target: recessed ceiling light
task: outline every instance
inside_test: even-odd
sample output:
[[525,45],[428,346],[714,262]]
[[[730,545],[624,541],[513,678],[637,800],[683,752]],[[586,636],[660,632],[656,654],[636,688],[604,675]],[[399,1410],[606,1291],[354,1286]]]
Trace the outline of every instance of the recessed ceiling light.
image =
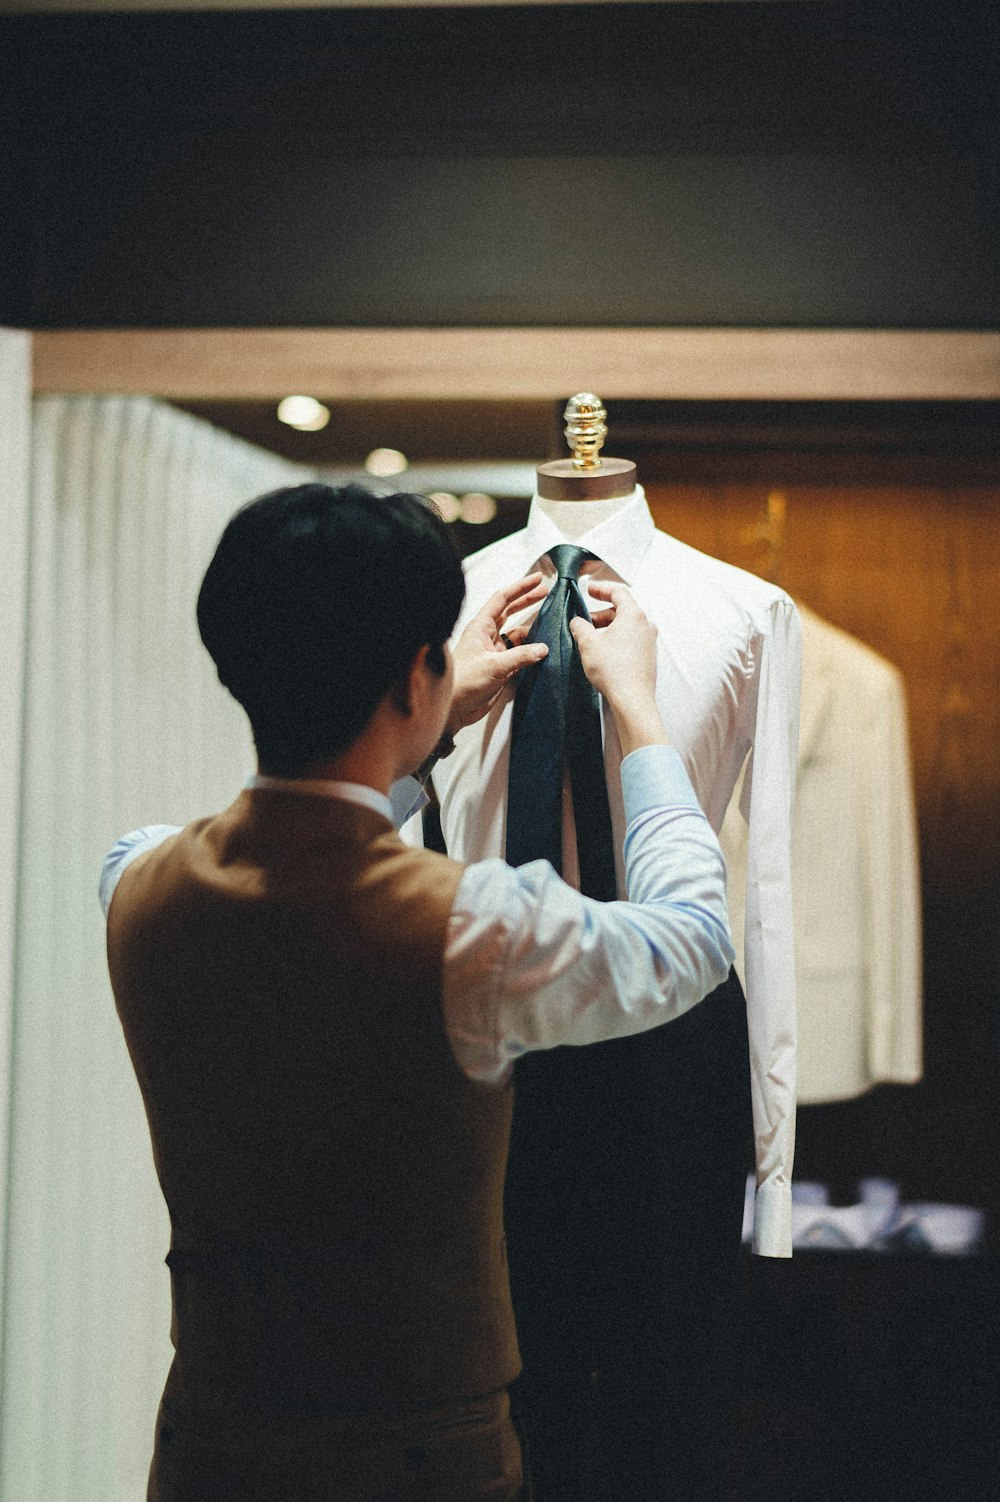
[[330,409],[313,397],[302,395],[289,395],[280,402],[277,409],[277,416],[280,421],[298,430],[312,432],[321,430],[330,422]]
[[493,520],[497,511],[497,504],[493,497],[484,493],[473,492],[465,495],[461,498],[461,519],[468,524],[478,525],[485,524]]
[[458,520],[461,514],[461,503],[456,495],[450,492],[436,491],[429,494],[429,498],[445,523],[450,524]]
[[401,473],[407,469],[408,461],[401,451],[391,448],[376,448],[366,458],[364,467],[369,474],[380,477],[389,476]]

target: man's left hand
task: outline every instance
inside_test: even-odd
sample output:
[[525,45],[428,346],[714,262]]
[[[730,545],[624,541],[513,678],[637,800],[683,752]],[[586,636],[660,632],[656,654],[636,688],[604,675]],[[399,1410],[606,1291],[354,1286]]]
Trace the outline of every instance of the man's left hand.
[[454,681],[452,705],[447,728],[451,735],[483,718],[519,670],[542,659],[549,649],[542,643],[525,644],[529,628],[523,625],[505,629],[508,620],[543,599],[549,589],[540,572],[536,572],[495,593],[470,621],[453,649]]

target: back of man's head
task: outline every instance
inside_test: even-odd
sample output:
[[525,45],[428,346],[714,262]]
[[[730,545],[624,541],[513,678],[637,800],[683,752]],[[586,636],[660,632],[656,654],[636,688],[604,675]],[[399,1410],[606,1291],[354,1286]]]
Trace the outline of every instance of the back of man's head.
[[311,764],[335,756],[356,740],[385,696],[402,685],[419,648],[429,645],[428,662],[435,671],[444,672],[443,646],[455,625],[464,595],[463,571],[443,522],[424,498],[402,493],[377,497],[356,484],[340,488],[313,483],[275,490],[245,505],[227,524],[201,586],[196,612],[202,639],[216,665],[219,678],[248,713],[262,768],[291,777]]

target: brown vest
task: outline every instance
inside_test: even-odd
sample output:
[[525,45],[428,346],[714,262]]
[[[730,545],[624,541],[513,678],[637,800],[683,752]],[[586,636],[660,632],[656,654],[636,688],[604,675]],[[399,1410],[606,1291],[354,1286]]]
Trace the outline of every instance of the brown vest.
[[508,1287],[501,1212],[512,1091],[474,1085],[458,1070],[443,1030],[441,992],[445,930],[462,868],[443,857],[406,847],[382,816],[344,801],[286,793],[246,791],[223,815],[193,824],[127,869],[114,898],[108,924],[109,965],[116,1002],[147,1110],[157,1170],[170,1213],[175,1359],[167,1396],[205,1412],[260,1406],[302,1412],[409,1409],[493,1390],[514,1378],[519,1365]]

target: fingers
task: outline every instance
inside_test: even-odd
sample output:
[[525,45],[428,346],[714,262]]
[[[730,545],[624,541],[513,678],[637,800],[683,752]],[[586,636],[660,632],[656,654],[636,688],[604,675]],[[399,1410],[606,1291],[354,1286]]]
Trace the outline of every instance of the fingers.
[[630,628],[637,627],[647,619],[628,587],[622,583],[610,581],[595,581],[590,587],[590,593],[593,598],[609,602],[605,610],[594,612],[592,619],[602,627],[610,626],[618,618]]
[[596,634],[596,628],[592,621],[588,621],[579,616],[571,619],[569,623],[569,629],[580,647],[592,636]]
[[501,622],[504,622],[513,616],[521,613],[538,603],[545,598],[549,591],[548,583],[544,581],[515,597],[513,601],[506,605],[500,618]]
[[536,571],[495,592],[503,601],[509,604],[516,600],[520,595],[531,592],[538,587],[543,578],[542,571]]
[[512,676],[521,669],[539,661],[547,655],[548,647],[543,643],[535,643],[528,645],[516,646],[507,650],[502,659],[502,667],[507,677]]
[[496,626],[501,626],[511,614],[515,614],[542,599],[548,593],[548,586],[540,572],[535,572],[495,592],[486,602],[479,614],[483,617],[493,621]]
[[627,586],[615,581],[588,580],[588,591],[591,597],[609,602],[614,607],[620,607],[623,603],[634,604],[634,600]]

